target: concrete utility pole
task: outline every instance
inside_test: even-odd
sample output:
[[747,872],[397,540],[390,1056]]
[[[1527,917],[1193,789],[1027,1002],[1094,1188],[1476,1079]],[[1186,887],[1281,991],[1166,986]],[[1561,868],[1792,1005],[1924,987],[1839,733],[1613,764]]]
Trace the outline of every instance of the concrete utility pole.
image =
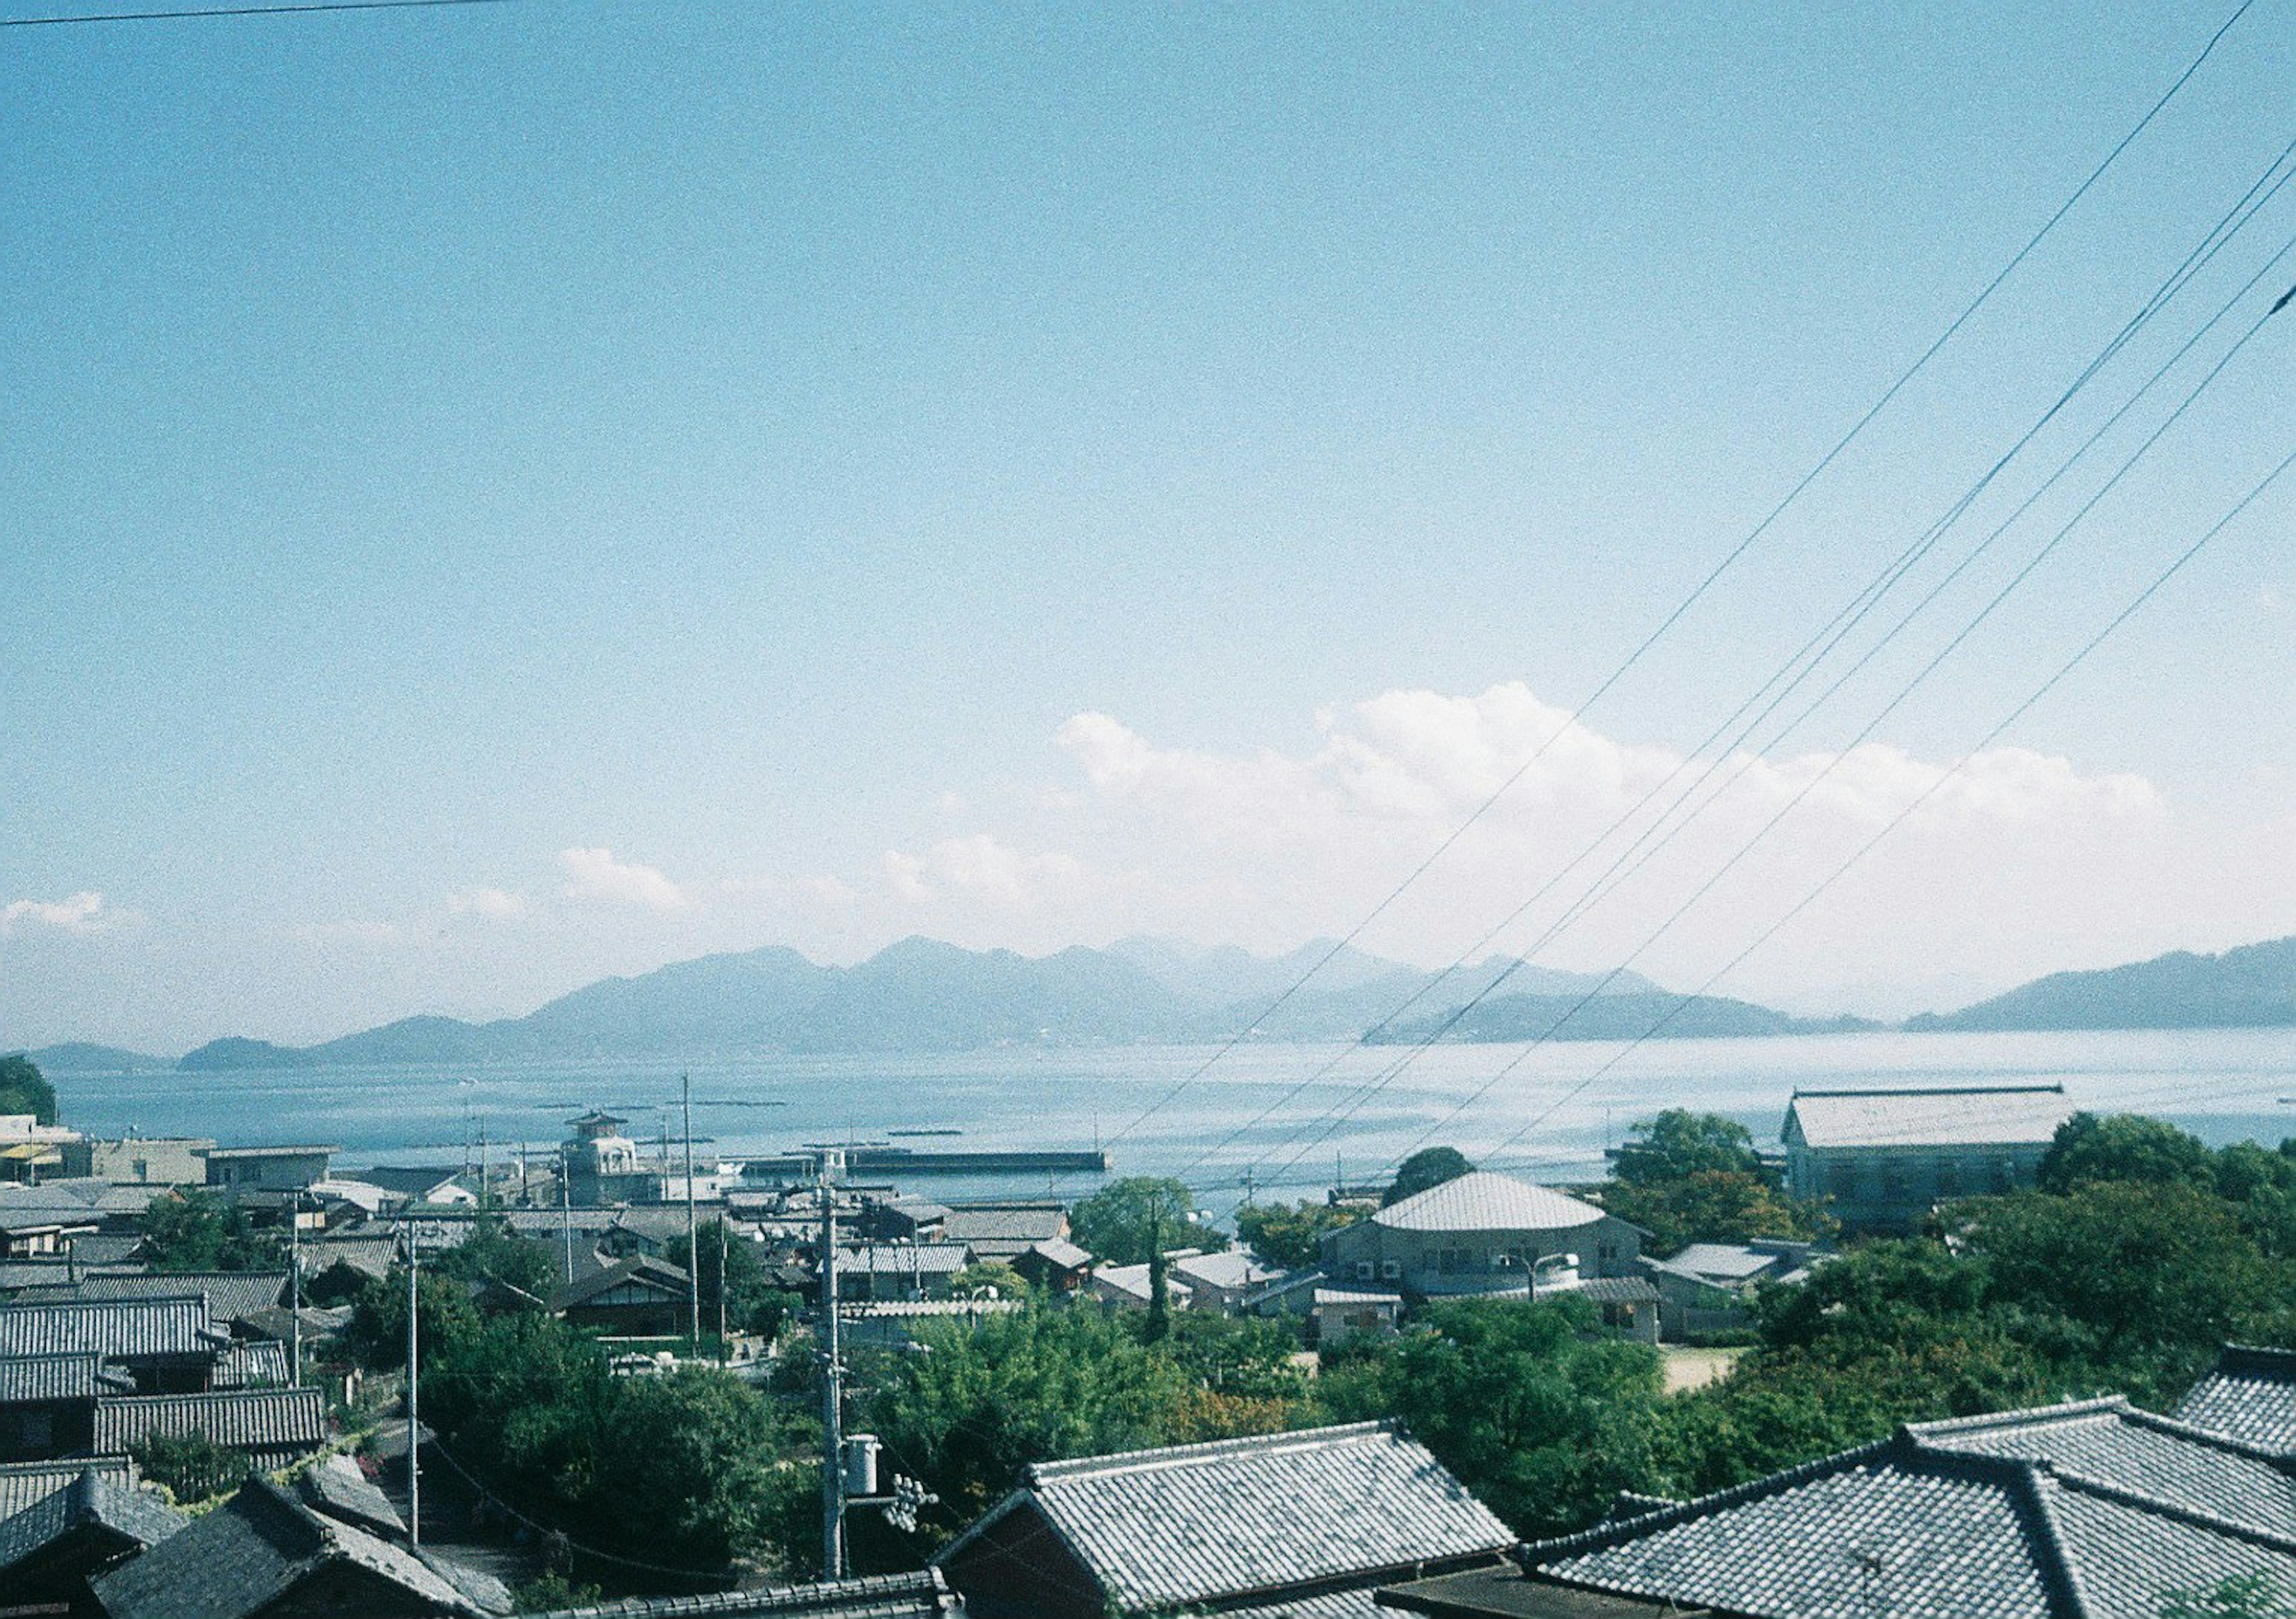
[[574,1271],[572,1231],[570,1215],[570,1166],[562,1157],[561,1168],[562,1213],[562,1228],[563,1248],[564,1281],[570,1286]]
[[291,1353],[293,1385],[299,1387],[303,1380],[301,1263],[299,1250],[299,1210],[302,1190],[299,1188],[291,1191],[290,1216],[291,1234]]
[[420,1545],[421,1520],[419,1438],[419,1250],[415,1231],[411,1222],[408,1228],[408,1314],[406,1345],[407,1371],[407,1420],[409,1509],[408,1520],[410,1546]]
[[[691,1108],[692,1108],[690,1073],[681,1075],[685,1156],[685,1200],[688,1217],[690,1318],[690,1350],[698,1359],[701,1317],[699,1293],[698,1231]],[[721,1274],[720,1289],[722,1293],[723,1279]]]
[[837,1280],[837,1240],[834,1185],[841,1155],[835,1148],[823,1148],[817,1181],[822,1205],[822,1249],[820,1272],[823,1345],[824,1512],[824,1579],[841,1579],[845,1574],[843,1443],[841,1427],[841,1377]]

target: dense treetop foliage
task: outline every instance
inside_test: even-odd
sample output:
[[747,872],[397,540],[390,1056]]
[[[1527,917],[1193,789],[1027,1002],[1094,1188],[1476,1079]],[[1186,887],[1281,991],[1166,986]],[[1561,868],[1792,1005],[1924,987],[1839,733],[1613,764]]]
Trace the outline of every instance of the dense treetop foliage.
[[1160,1232],[1161,1250],[1168,1253],[1179,1249],[1221,1250],[1229,1246],[1226,1235],[1200,1219],[1193,1194],[1183,1182],[1170,1178],[1133,1177],[1111,1182],[1078,1205],[1070,1214],[1072,1239],[1104,1263],[1132,1264],[1145,1263],[1152,1254],[1152,1233]]
[[1396,1176],[1382,1198],[1382,1206],[1390,1206],[1399,1201],[1472,1173],[1474,1165],[1458,1150],[1447,1146],[1423,1149],[1413,1153],[1399,1165]]
[[57,1100],[53,1088],[27,1055],[0,1056],[0,1115],[33,1115],[37,1124],[51,1124],[56,1123]]
[[1361,1209],[1342,1205],[1304,1200],[1293,1206],[1250,1204],[1238,1209],[1235,1218],[1241,1237],[1265,1262],[1285,1270],[1305,1269],[1317,1263],[1323,1234],[1352,1224],[1364,1216]]
[[254,1230],[245,1208],[222,1193],[192,1188],[154,1197],[140,1220],[143,1247],[152,1270],[161,1272],[239,1271],[284,1268],[287,1263],[286,1246],[280,1233]]

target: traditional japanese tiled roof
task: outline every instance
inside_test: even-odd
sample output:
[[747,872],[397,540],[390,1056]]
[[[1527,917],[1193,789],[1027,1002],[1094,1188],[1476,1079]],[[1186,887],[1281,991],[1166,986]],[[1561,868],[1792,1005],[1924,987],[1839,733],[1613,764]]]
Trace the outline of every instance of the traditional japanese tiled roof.
[[2112,1400],[1902,1429],[1895,1437],[1736,1488],[1526,1549],[1525,1558],[1543,1577],[1582,1588],[1767,1617],[1885,1612],[1906,1619],[2157,1619],[2166,1592],[2207,1588],[2233,1574],[2259,1574],[2284,1585],[2296,1573],[2287,1480],[2259,1454]]
[[1021,1252],[1034,1255],[1051,1265],[1068,1270],[1082,1269],[1089,1266],[1094,1257],[1089,1252],[1065,1238],[1051,1238],[1031,1243]]
[[1575,1229],[1604,1219],[1603,1210],[1562,1193],[1488,1171],[1476,1171],[1442,1183],[1374,1213],[1372,1222],[1394,1229],[1418,1231],[1505,1231]]
[[554,1612],[541,1619],[936,1619],[962,1611],[937,1569],[924,1572],[744,1591],[689,1596],[636,1598]]
[[387,1537],[404,1537],[407,1527],[385,1492],[367,1476],[351,1457],[338,1454],[327,1457],[304,1472],[299,1483],[307,1502],[329,1517]]
[[2075,1109],[2061,1084],[1904,1089],[1797,1090],[1790,1104],[1785,1133],[1790,1136],[1797,1123],[1805,1143],[1817,1149],[1866,1149],[1975,1146],[2046,1145]]
[[212,1377],[211,1386],[218,1391],[283,1386],[292,1379],[287,1345],[276,1340],[234,1341],[219,1354]]
[[1128,1613],[1259,1599],[1270,1605],[1414,1565],[1494,1553],[1513,1544],[1515,1537],[1423,1448],[1394,1424],[1374,1422],[1037,1465],[1026,1469],[1021,1488],[934,1559],[945,1568],[1003,1515],[1034,1507],[1091,1573],[1111,1607]]
[[548,1301],[548,1308],[554,1312],[579,1305],[622,1286],[635,1285],[668,1296],[685,1297],[688,1290],[687,1272],[664,1260],[646,1255],[637,1255],[576,1277],[576,1280],[554,1289]]
[[983,1257],[1010,1258],[1034,1244],[1065,1237],[1069,1223],[1065,1211],[1057,1206],[975,1207],[951,1206],[942,1223],[942,1236],[949,1242],[965,1244]]
[[0,1405],[94,1400],[99,1394],[132,1392],[133,1381],[119,1371],[107,1372],[103,1357],[92,1353],[10,1357],[0,1361]]
[[68,1459],[34,1462],[0,1464],[0,1520],[14,1516],[70,1484],[89,1468],[125,1480],[130,1476],[128,1461],[123,1457],[92,1459]]
[[1217,1253],[1193,1255],[1173,1260],[1173,1270],[1191,1281],[1229,1292],[1257,1288],[1280,1275],[1279,1268],[1264,1264],[1249,1252],[1228,1250]]
[[316,1388],[268,1388],[183,1394],[105,1398],[96,1403],[93,1447],[100,1454],[126,1454],[152,1437],[201,1434],[218,1445],[262,1452],[315,1449],[325,1443],[328,1436],[324,1398]]
[[1538,1296],[1543,1298],[1573,1293],[1593,1304],[1653,1304],[1660,1301],[1660,1296],[1656,1287],[1644,1277],[1587,1278],[1575,1287],[1558,1289],[1554,1295],[1541,1293]]
[[4,1576],[70,1533],[92,1528],[105,1533],[124,1547],[147,1548],[163,1541],[183,1528],[189,1521],[150,1490],[130,1483],[125,1474],[81,1461],[77,1476],[37,1502],[0,1522],[0,1576]]
[[176,1535],[93,1582],[96,1596],[111,1619],[239,1619],[268,1610],[308,1579],[334,1565],[347,1565],[398,1589],[394,1612],[424,1611],[450,1615],[474,1615],[486,1611],[419,1557],[355,1527],[316,1513],[281,1487],[258,1478]]
[[2222,1348],[2217,1366],[2191,1390],[2177,1412],[2178,1419],[2284,1455],[2296,1455],[2296,1351],[2229,1345]]
[[964,1269],[972,1262],[972,1253],[964,1244],[926,1243],[919,1244],[872,1244],[840,1249],[838,1261],[840,1271],[898,1278],[914,1275],[949,1275]]
[[382,1277],[398,1260],[403,1247],[397,1237],[387,1234],[327,1237],[304,1244],[306,1276],[315,1276],[339,1263],[369,1276]]
[[83,1275],[76,1283],[57,1283],[22,1290],[16,1303],[136,1301],[199,1295],[207,1298],[210,1320],[217,1323],[232,1323],[256,1311],[276,1306],[287,1296],[289,1275],[283,1271]]
[[0,1305],[0,1356],[93,1353],[114,1359],[138,1359],[214,1353],[223,1337],[211,1325],[205,1297],[194,1293],[188,1296],[115,1301],[80,1301]]

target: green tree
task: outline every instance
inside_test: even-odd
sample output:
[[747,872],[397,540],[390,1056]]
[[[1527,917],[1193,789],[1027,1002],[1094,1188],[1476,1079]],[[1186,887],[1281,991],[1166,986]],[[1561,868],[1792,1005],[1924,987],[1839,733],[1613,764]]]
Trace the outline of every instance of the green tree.
[[1194,1196],[1184,1183],[1169,1178],[1134,1177],[1111,1182],[1077,1206],[1070,1216],[1074,1240],[1103,1262],[1119,1264],[1143,1263],[1150,1257],[1152,1229],[1160,1231],[1163,1252],[1186,1247],[1214,1251],[1228,1247],[1226,1235],[1196,1219]]
[[251,1476],[254,1469],[248,1453],[216,1443],[197,1430],[186,1434],[154,1435],[137,1445],[132,1454],[144,1477],[165,1487],[176,1501],[187,1503],[209,1500],[232,1491]]
[[545,1302],[562,1279],[562,1262],[548,1245],[515,1236],[501,1215],[485,1212],[474,1222],[464,1241],[439,1256],[434,1265],[440,1275],[462,1280],[491,1280],[539,1302]]
[[1381,1200],[1384,1207],[1473,1172],[1473,1165],[1454,1148],[1435,1146],[1414,1152],[1401,1164],[1395,1177]]
[[1241,1237],[1265,1262],[1289,1270],[1307,1269],[1319,1262],[1321,1237],[1326,1232],[1354,1223],[1363,1216],[1361,1209],[1324,1202],[1303,1201],[1288,1207],[1282,1205],[1247,1205],[1238,1210],[1235,1218]]
[[729,1330],[754,1333],[771,1339],[788,1312],[791,1296],[769,1286],[756,1242],[727,1231],[721,1219],[702,1222],[697,1229],[701,1310],[705,1330],[714,1330],[718,1316],[720,1288],[725,1290],[725,1316]]
[[914,1468],[941,1500],[931,1514],[939,1531],[953,1533],[1001,1499],[1028,1463],[1145,1447],[1167,1441],[1173,1418],[1191,1403],[1192,1380],[1177,1360],[1142,1343],[1132,1326],[1090,1310],[1021,1312],[985,1318],[977,1327],[939,1322],[920,1329],[926,1353],[887,1358],[873,1372],[873,1391],[866,1397],[868,1423],[906,1467]]
[[147,1263],[159,1272],[236,1271],[284,1268],[288,1255],[278,1234],[253,1230],[244,1206],[219,1193],[199,1189],[187,1189],[153,1198],[138,1222]]
[[[340,1336],[344,1349],[360,1366],[377,1370],[397,1370],[406,1366],[407,1279],[404,1267],[394,1267],[385,1277],[368,1280],[352,1303],[352,1313]],[[418,1278],[419,1349],[426,1370],[444,1348],[462,1342],[478,1329],[480,1315],[471,1299],[465,1281],[425,1266]]]
[[2214,1178],[2211,1154],[2197,1138],[2163,1121],[2130,1113],[2103,1116],[2079,1111],[2059,1126],[2038,1171],[2038,1182],[2044,1190],[2063,1193],[2085,1182],[2125,1182],[2154,1184],[2210,1185]]
[[1655,1467],[1650,1439],[1662,1388],[1659,1355],[1645,1345],[1587,1337],[1595,1323],[1592,1309],[1581,1299],[1562,1297],[1536,1304],[1484,1299],[1433,1307],[1422,1326],[1392,1344],[1338,1358],[1317,1380],[1317,1398],[1334,1419],[1400,1415],[1443,1462],[1517,1532],[1533,1538],[1580,1528],[1598,1519],[1621,1489],[1648,1490]]
[[1653,1251],[1669,1254],[1693,1241],[1741,1242],[1761,1239],[1813,1241],[1827,1239],[1837,1232],[1840,1225],[1821,1206],[1786,1196],[1765,1176],[1734,1171],[1707,1170],[1665,1181],[1606,1183],[1599,1194],[1603,1208],[1650,1231]]
[[1034,1295],[1029,1282],[1009,1264],[996,1261],[979,1261],[955,1272],[951,1279],[952,1295],[959,1299],[967,1298],[984,1289],[994,1288],[998,1299],[1028,1302]]
[[15,1054],[0,1057],[0,1115],[33,1115],[38,1124],[52,1124],[56,1122],[57,1100],[53,1088],[27,1055]]
[[1702,1173],[1725,1173],[1759,1177],[1764,1173],[1747,1126],[1719,1116],[1677,1108],[1661,1112],[1656,1118],[1635,1124],[1615,1157],[1615,1180],[1628,1186],[1647,1187],[1672,1183]]

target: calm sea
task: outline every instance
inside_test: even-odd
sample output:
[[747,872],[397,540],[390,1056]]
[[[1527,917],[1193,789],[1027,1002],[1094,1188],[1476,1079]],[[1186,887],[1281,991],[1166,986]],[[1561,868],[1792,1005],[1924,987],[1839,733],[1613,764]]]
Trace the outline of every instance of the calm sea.
[[[65,1122],[102,1133],[203,1134],[230,1144],[322,1141],[340,1146],[344,1163],[461,1163],[483,1136],[492,1155],[556,1142],[570,1115],[595,1105],[624,1113],[636,1136],[676,1138],[680,1072],[691,1072],[702,1153],[728,1158],[924,1128],[962,1133],[907,1141],[917,1148],[1108,1148],[1117,1173],[1186,1173],[1208,1206],[1224,1211],[1239,1200],[1246,1174],[1260,1191],[1298,1196],[1375,1175],[1423,1141],[1455,1144],[1480,1161],[1556,1181],[1594,1176],[1604,1146],[1659,1108],[1682,1106],[1733,1115],[1773,1140],[1795,1086],[2062,1080],[2081,1106],[2158,1113],[2218,1144],[2244,1137],[2276,1144],[2296,1127],[2296,1029],[2107,1034],[1864,1035],[1649,1043],[1620,1058],[1609,1043],[1438,1047],[1391,1075],[1398,1051],[1333,1046],[1243,1046],[1218,1058],[1206,1046],[1000,1051],[929,1057],[783,1058],[251,1071],[222,1075],[59,1075]],[[1096,1176],[917,1182],[945,1195],[1034,1191],[1083,1195]]]

